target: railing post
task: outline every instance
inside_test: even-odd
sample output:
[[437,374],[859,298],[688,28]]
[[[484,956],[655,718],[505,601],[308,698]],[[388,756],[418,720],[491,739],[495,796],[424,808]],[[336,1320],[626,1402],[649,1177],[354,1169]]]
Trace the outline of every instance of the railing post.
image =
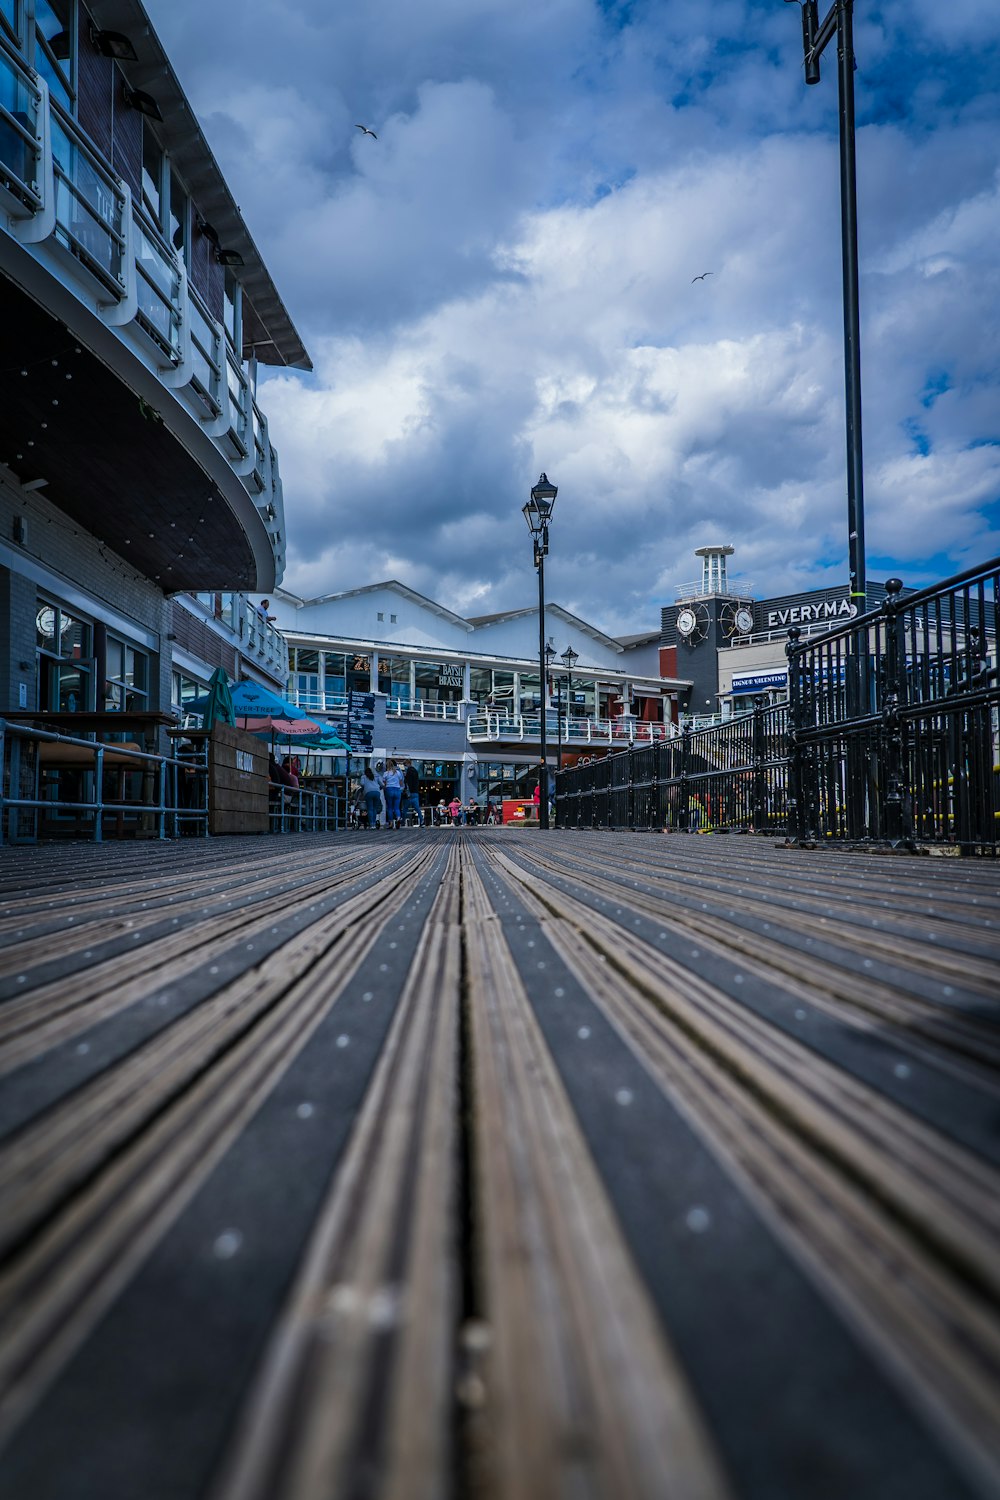
[[751,818],[752,828],[755,833],[762,832],[766,826],[766,780],[764,772],[765,748],[764,723],[766,708],[765,700],[755,698],[752,713],[752,748],[753,772]]
[[690,763],[691,727],[686,722],[682,729],[681,770],[679,782],[679,791],[680,805],[678,823],[679,831],[689,832],[689,775]]
[[636,824],[635,809],[634,762],[634,745],[630,743],[628,750],[628,769],[627,792],[626,820],[629,831],[635,831]]
[[165,820],[166,816],[166,764],[165,759],[161,757],[158,763],[158,812],[157,816],[158,828],[158,836],[162,841],[166,836]]
[[898,597],[903,586],[899,578],[891,578],[885,583],[886,595],[882,610],[885,621],[885,669],[881,707],[880,746],[885,781],[884,820],[885,837],[894,845],[909,837],[909,832],[904,826],[904,786],[901,719],[899,710],[902,696],[905,690],[901,675],[904,653],[901,648],[902,620],[898,608]]
[[788,691],[789,697],[788,742],[789,792],[787,803],[788,826],[787,831],[789,839],[801,842],[805,837],[802,777],[802,747],[800,741],[802,713],[800,671],[797,652],[801,631],[796,625],[788,629],[785,650],[788,666]]
[[95,786],[94,790],[95,808],[95,823],[94,842],[100,842],[104,839],[102,827],[103,819],[103,746],[98,743],[95,753]]

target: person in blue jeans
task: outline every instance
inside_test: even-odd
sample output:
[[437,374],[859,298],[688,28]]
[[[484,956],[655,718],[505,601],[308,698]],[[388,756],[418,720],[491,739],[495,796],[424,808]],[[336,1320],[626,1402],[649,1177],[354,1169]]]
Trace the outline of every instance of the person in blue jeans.
[[404,765],[404,793],[401,803],[401,811],[404,822],[411,811],[415,813],[418,826],[423,826],[423,817],[420,804],[420,779],[418,771],[411,760],[405,760]]
[[378,825],[382,804],[382,794],[379,782],[371,768],[366,766],[363,770],[361,780],[361,790],[364,800],[369,830],[374,830]]
[[401,799],[404,788],[404,776],[401,767],[394,761],[389,761],[383,782],[386,804],[386,827],[396,829],[401,826]]

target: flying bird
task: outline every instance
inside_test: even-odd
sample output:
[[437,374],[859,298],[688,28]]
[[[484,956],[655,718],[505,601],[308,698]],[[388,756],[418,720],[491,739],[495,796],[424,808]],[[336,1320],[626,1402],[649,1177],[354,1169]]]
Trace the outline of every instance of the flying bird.
[[355,128],[360,129],[364,134],[368,135],[377,140],[378,138],[376,133],[362,124],[357,124]]
[[711,271],[707,272],[692,278],[692,284],[698,280],[702,280],[714,273]]

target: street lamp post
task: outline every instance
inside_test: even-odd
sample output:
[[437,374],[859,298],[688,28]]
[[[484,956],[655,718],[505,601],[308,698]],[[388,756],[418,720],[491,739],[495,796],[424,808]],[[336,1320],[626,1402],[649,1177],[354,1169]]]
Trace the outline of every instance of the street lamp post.
[[539,776],[539,827],[548,831],[549,824],[545,697],[545,670],[544,560],[548,552],[548,528],[558,491],[543,472],[531,490],[529,501],[521,508],[533,539],[534,549],[534,564],[537,570],[539,587],[539,664],[540,686],[540,753]]
[[838,47],[839,116],[846,420],[849,566],[851,602],[861,614],[866,609],[866,575],[864,521],[857,216],[853,24],[853,0],[835,0],[821,25],[818,20],[817,0],[801,0],[805,80],[810,86],[820,81],[820,55],[835,34]]
[[[567,702],[567,738],[569,738],[569,725],[572,701],[572,671],[580,655],[568,646],[561,656],[566,668]],[[560,744],[560,770],[562,765]]]
[[[562,764],[561,690],[561,680],[557,687],[557,771],[561,770]],[[557,653],[551,644],[545,644],[546,682],[551,675],[552,665]]]

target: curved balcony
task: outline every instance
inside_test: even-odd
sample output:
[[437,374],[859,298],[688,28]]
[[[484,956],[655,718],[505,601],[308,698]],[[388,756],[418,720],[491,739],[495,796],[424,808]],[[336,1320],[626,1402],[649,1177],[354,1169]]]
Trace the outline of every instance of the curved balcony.
[[46,496],[169,592],[217,587],[270,590],[282,576],[285,551],[283,501],[278,461],[241,358],[190,282],[182,260],[133,198],[129,188],[67,113],[49,98],[47,85],[0,42],[0,270],[5,282],[5,343],[25,361],[21,377],[8,381],[9,398],[0,405],[0,461],[23,483],[46,489]]

